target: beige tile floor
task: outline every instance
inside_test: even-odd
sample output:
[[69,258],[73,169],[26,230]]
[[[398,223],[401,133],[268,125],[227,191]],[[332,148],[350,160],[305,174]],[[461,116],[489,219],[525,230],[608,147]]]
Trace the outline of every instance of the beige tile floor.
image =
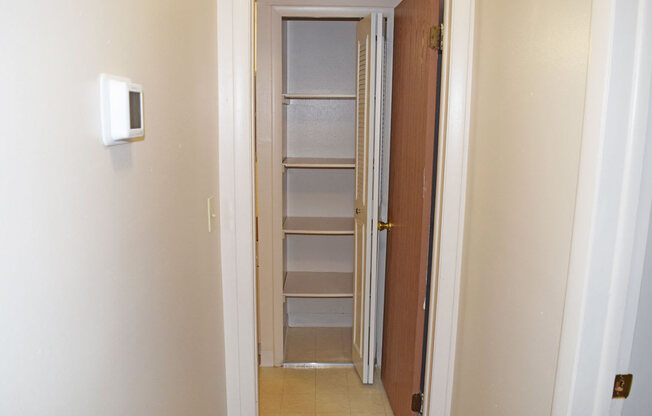
[[304,363],[308,362],[331,363],[351,363],[352,337],[352,329],[349,327],[344,328],[332,327],[291,327],[287,329],[286,338],[286,342],[285,361],[291,363]]
[[375,377],[376,383],[372,385],[363,385],[353,368],[322,369],[297,369],[261,367],[259,371],[259,400],[260,416],[393,416],[387,397],[379,377]]

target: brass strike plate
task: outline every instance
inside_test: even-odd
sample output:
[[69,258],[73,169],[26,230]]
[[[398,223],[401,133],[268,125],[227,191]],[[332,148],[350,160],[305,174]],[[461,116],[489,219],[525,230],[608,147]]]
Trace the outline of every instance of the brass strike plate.
[[628,397],[630,392],[633,380],[633,374],[618,374],[615,378],[612,398],[624,399]]

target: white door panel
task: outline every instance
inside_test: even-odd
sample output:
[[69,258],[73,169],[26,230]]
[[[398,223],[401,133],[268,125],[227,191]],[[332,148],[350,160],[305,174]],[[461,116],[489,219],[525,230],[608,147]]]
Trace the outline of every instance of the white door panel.
[[353,334],[352,359],[356,369],[364,383],[373,383],[376,319],[377,263],[378,254],[377,227],[380,190],[380,144],[382,115],[382,69],[384,44],[383,35],[383,20],[381,14],[375,13],[360,21],[357,26],[356,134],[356,174],[355,197],[355,249]]

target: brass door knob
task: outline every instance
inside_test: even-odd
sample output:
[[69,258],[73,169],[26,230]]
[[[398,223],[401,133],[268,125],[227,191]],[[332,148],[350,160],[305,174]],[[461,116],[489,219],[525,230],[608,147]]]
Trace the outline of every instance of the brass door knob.
[[379,221],[377,227],[379,231],[388,230],[388,231],[392,229],[393,225],[393,223],[391,222],[385,222]]

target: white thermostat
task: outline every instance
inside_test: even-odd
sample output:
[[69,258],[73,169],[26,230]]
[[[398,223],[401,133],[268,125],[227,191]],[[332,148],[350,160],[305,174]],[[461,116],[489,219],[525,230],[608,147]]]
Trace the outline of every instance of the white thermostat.
[[106,74],[101,74],[100,79],[101,117],[102,129],[102,139],[105,146],[110,146],[128,143],[130,139],[144,137],[143,100],[143,91],[141,85],[132,83],[129,79]]

